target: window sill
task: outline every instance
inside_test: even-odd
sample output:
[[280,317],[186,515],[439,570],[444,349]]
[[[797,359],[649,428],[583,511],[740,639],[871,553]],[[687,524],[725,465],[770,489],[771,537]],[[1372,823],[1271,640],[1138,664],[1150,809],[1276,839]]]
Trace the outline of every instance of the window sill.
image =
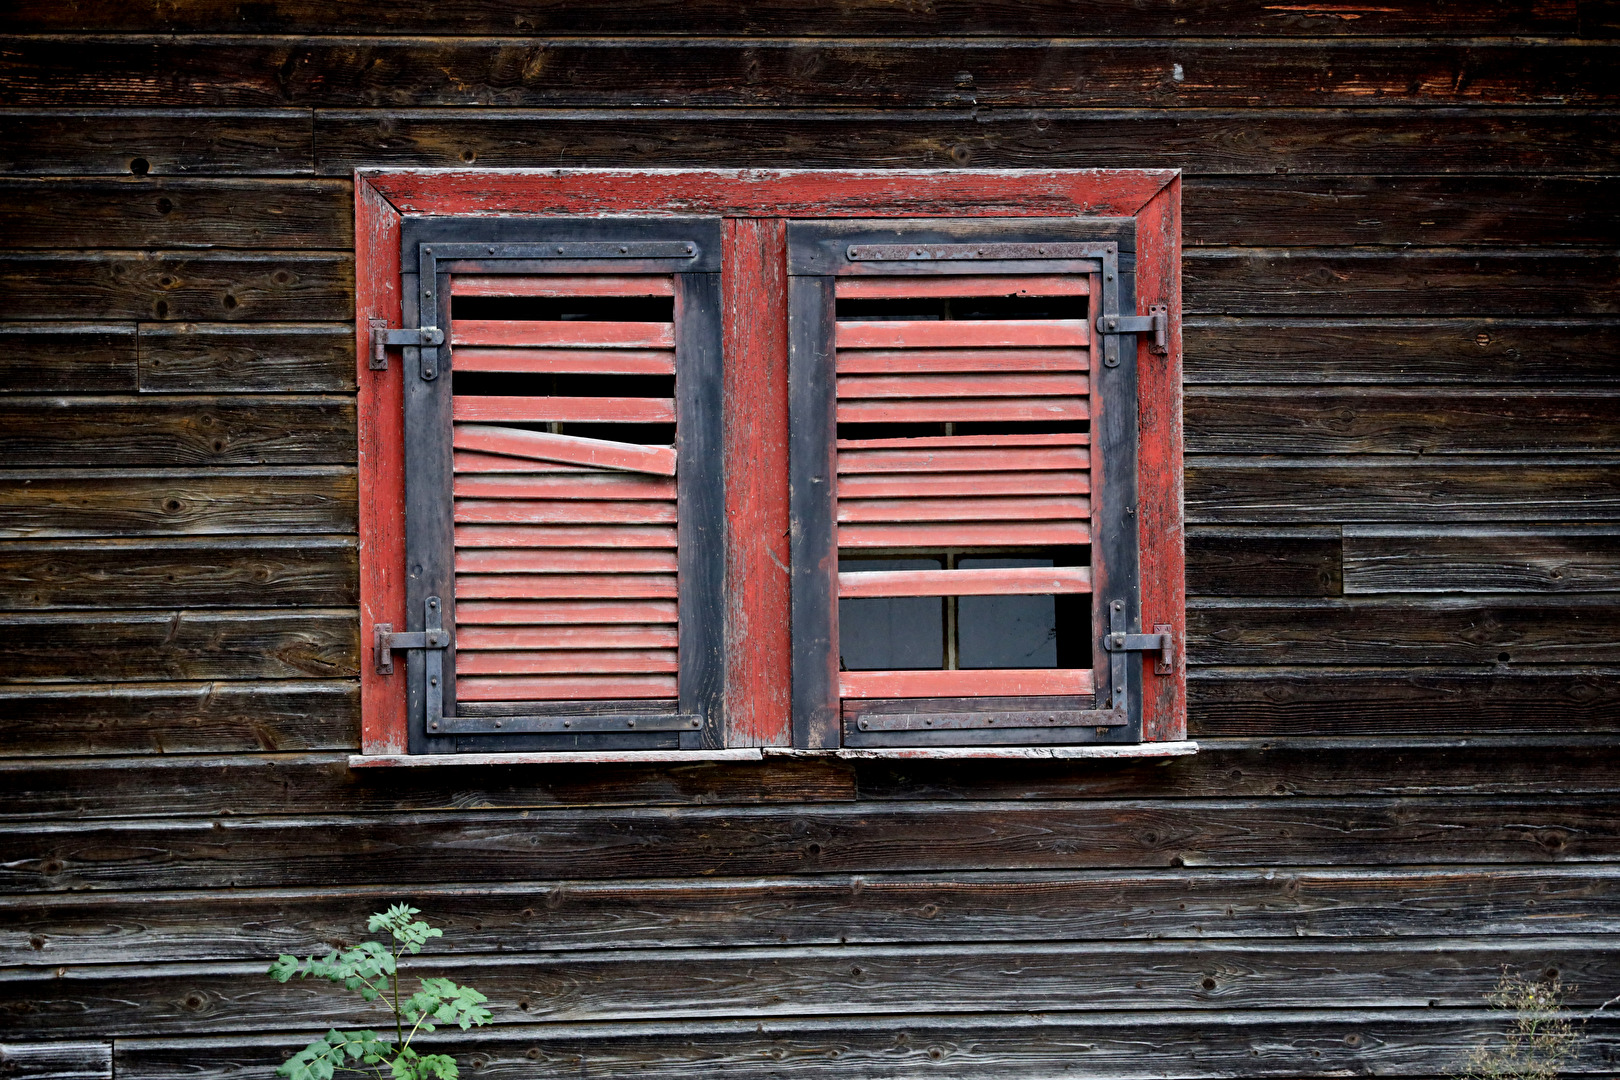
[[987,759],[1022,760],[1132,759],[1184,756],[1198,752],[1195,740],[1104,746],[1010,747],[920,747],[863,749],[800,750],[782,747],[748,748],[713,750],[570,751],[519,753],[481,753],[430,755],[349,755],[350,768],[423,767],[473,767],[562,764],[640,764],[726,762],[751,762],[777,758],[821,758],[839,760],[900,759],[907,760]]

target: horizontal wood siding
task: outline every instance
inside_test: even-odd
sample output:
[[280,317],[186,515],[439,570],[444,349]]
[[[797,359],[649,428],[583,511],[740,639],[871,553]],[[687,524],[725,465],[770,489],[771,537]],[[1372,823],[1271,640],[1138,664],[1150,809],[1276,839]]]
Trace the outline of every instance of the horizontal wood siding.
[[[288,1052],[331,1024],[379,1027],[380,1014],[261,974],[270,957],[360,940],[367,913],[408,900],[446,928],[418,962],[490,994],[495,1027],[434,1036],[468,1076],[726,1077],[1432,1077],[1449,1075],[1499,1022],[1482,998],[1502,969],[1566,980],[1582,1013],[1620,992],[1620,118],[1613,5],[1573,0],[1302,5],[1240,0],[1195,5],[999,0],[380,5],[341,0],[12,1],[0,54],[0,1075],[43,1080],[269,1079]],[[357,422],[353,170],[381,166],[544,169],[588,165],[744,168],[1181,168],[1183,175],[1189,730],[1197,755],[1150,761],[939,762],[803,760],[547,769],[349,770],[360,737]],[[602,404],[474,403],[456,447],[463,696],[673,696],[675,532],[669,449],[512,434],[501,424],[580,420]],[[899,451],[849,441],[839,450],[843,546],[1087,544],[1089,447],[1069,437],[961,438]],[[870,320],[841,356],[844,419],[915,419],[967,400],[984,416],[1083,415],[1089,328],[1057,325],[1038,352],[995,336]],[[470,320],[453,328],[458,371],[668,378],[673,340],[659,327],[553,323],[550,338]],[[782,437],[784,327],[737,322],[751,357],[729,371],[732,439]],[[762,490],[735,573],[767,593],[786,554],[786,487],[772,497],[771,449],[726,481]],[[458,278],[460,296],[666,296],[667,277]],[[1592,1020],[1568,1076],[1613,1076],[1620,1038],[1612,1006]],[[732,678],[769,685],[771,661],[742,657]],[[1025,587],[1004,571],[983,571],[985,592]],[[668,400],[639,398],[643,419],[669,421]]]

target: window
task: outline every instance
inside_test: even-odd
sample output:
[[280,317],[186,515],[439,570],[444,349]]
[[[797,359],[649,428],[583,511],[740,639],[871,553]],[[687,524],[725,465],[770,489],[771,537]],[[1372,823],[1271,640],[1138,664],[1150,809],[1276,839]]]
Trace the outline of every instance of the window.
[[568,758],[748,757],[777,752],[969,756],[1141,752],[1183,746],[1176,175],[1169,173],[365,173],[356,191],[360,233],[362,612],[373,657],[362,683],[365,764],[523,754]]

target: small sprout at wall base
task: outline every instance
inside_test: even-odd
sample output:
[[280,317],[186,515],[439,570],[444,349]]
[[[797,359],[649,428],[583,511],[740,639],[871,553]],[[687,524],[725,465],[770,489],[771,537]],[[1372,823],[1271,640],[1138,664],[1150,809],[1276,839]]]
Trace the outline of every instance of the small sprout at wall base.
[[1459,1080],[1555,1080],[1564,1064],[1574,1057],[1583,1034],[1581,1023],[1571,1017],[1565,1000],[1576,988],[1563,985],[1556,977],[1546,981],[1528,980],[1505,971],[1486,1000],[1507,1022],[1506,1030],[1474,1050],[1461,1070],[1453,1074]]
[[420,910],[400,903],[368,919],[370,933],[388,932],[392,944],[368,940],[350,949],[303,961],[284,953],[269,967],[268,974],[278,982],[314,976],[335,982],[392,1012],[396,1030],[392,1040],[371,1030],[351,1031],[330,1030],[278,1067],[277,1073],[289,1080],[331,1080],[338,1071],[372,1074],[380,1080],[456,1080],[460,1073],[454,1059],[444,1054],[419,1054],[411,1045],[418,1034],[435,1031],[437,1023],[454,1024],[465,1030],[491,1021],[484,994],[444,978],[419,978],[420,989],[401,997],[399,961],[406,952],[415,956],[429,939],[442,936],[442,931],[414,918]]

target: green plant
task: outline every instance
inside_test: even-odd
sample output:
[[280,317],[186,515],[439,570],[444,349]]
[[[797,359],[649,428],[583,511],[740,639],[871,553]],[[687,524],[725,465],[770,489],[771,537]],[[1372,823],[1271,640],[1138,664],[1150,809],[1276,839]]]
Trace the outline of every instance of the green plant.
[[1564,999],[1576,988],[1563,986],[1557,978],[1546,981],[1527,980],[1505,971],[1487,998],[1494,1009],[1508,1013],[1508,1027],[1499,1042],[1477,1047],[1458,1076],[1463,1080],[1555,1080],[1563,1064],[1575,1053],[1581,1038],[1581,1028],[1569,1018]]
[[414,918],[420,910],[400,903],[368,919],[368,932],[388,931],[393,945],[368,940],[350,949],[303,961],[284,953],[269,968],[268,975],[284,984],[295,976],[324,978],[357,992],[366,1002],[380,1002],[392,1011],[397,1031],[393,1042],[371,1030],[349,1031],[329,1030],[324,1037],[314,1040],[277,1069],[278,1074],[291,1080],[332,1080],[336,1071],[373,1072],[381,1080],[456,1080],[459,1074],[455,1060],[444,1054],[419,1055],[410,1044],[419,1033],[435,1031],[435,1022],[458,1025],[463,1030],[488,1023],[493,1014],[482,1006],[488,999],[477,991],[443,978],[419,978],[421,989],[401,998],[399,960],[404,953],[417,954],[429,939],[442,936],[442,931]]

